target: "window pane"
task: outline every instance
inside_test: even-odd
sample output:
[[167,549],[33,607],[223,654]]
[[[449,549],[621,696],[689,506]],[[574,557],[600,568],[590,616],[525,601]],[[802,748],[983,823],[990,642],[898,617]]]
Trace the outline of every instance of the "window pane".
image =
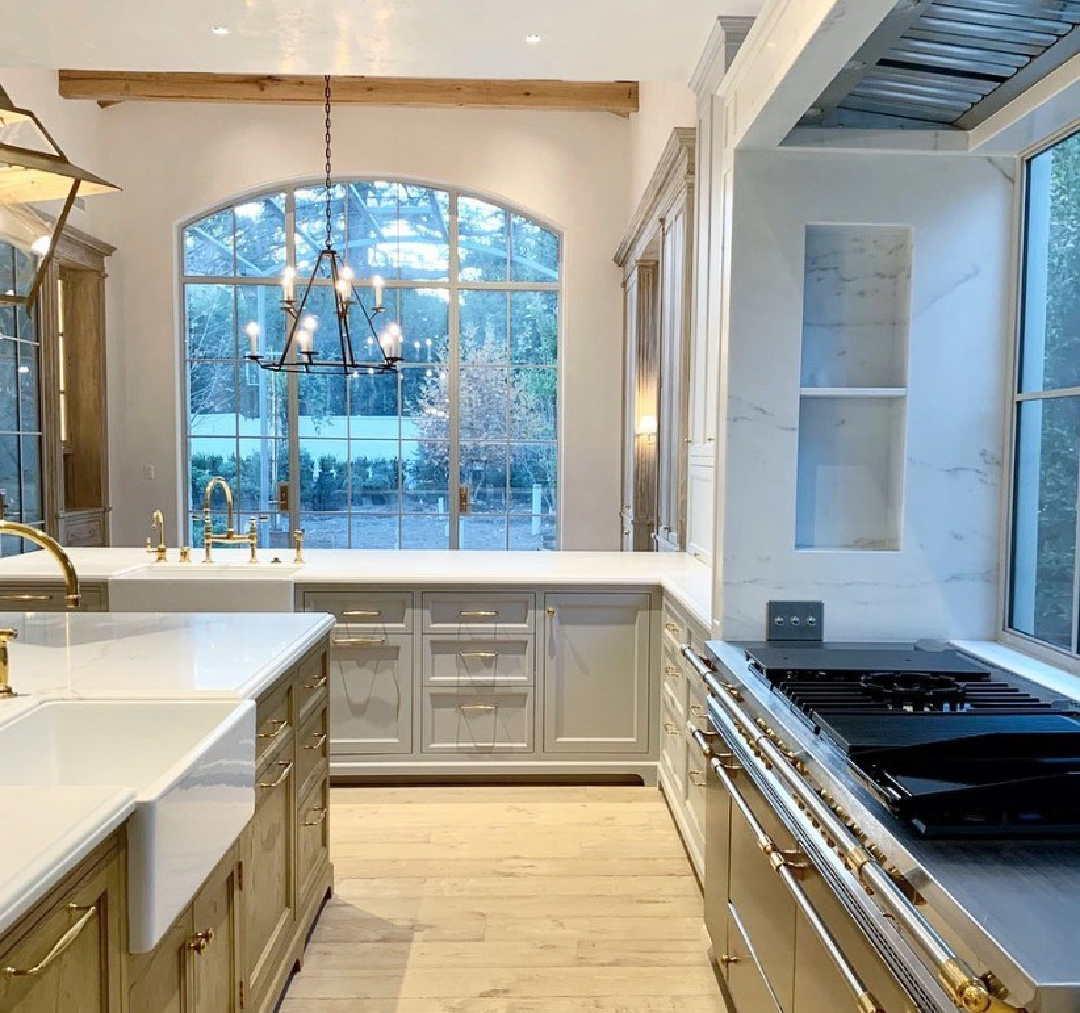
[[402,411],[401,430],[403,439],[416,438],[426,440],[444,440],[449,438],[449,396],[450,380],[448,369],[407,367],[401,370]]
[[305,534],[305,547],[343,549],[349,547],[350,525],[348,513],[330,514],[302,513],[300,517],[301,527]]
[[534,281],[557,282],[559,275],[559,243],[556,235],[524,217],[510,214],[512,247],[511,276],[514,281]]
[[396,515],[400,509],[398,441],[394,440],[354,440],[351,444],[352,459],[351,470],[351,506],[354,511],[386,514],[392,512]]
[[401,446],[403,494],[403,510],[408,513],[446,513],[449,509],[449,444],[444,442],[414,441],[404,441]]
[[445,515],[441,516],[414,516],[404,515],[401,519],[401,549],[447,549],[450,543],[449,532],[449,517]]
[[14,435],[2,435],[0,439],[0,493],[6,506],[7,516],[12,519],[22,520],[21,487],[19,464],[19,437]]
[[285,226],[285,196],[277,193],[235,207],[235,251],[238,276],[261,277],[280,274],[284,268],[286,239]]
[[40,436],[22,436],[21,442],[22,520],[27,523],[35,524],[41,521],[43,516],[43,508],[40,484],[41,469],[40,464]]
[[[299,373],[297,380],[299,407],[299,434],[301,438],[346,438],[348,425],[346,380],[343,373],[328,372]],[[365,377],[360,377],[352,382],[361,383]]]
[[474,291],[463,291],[460,296],[460,341],[462,362],[504,363],[508,360],[507,293],[500,291]]
[[241,439],[240,444],[241,468],[240,492],[237,503],[237,510],[267,513],[277,508],[279,484],[287,480],[289,451],[287,440]]
[[0,338],[0,431],[15,432],[18,428],[17,401],[17,360],[16,341],[6,338]]
[[[0,242],[0,292],[14,292],[15,281],[14,266],[15,249],[11,244]],[[0,315],[0,322],[4,319]]]
[[237,352],[237,330],[235,318],[234,289],[231,285],[195,285],[185,286],[186,320],[186,355],[192,359],[235,359]]
[[461,196],[458,201],[458,228],[459,276],[462,281],[505,281],[507,277],[507,213],[504,209],[474,198]]
[[301,449],[300,500],[302,508],[318,512],[345,511],[348,506],[348,465],[349,457],[348,442],[344,440],[310,440],[303,444]]
[[[335,362],[342,362],[341,334],[338,326],[336,296],[332,287],[328,285],[317,285],[310,288],[305,296],[304,286],[297,286],[296,298],[303,302],[299,310],[301,323],[309,322],[314,324],[313,337],[313,353],[316,360]],[[354,343],[354,351],[359,352]],[[343,373],[339,379],[343,379]]]
[[417,289],[400,291],[400,318],[404,336],[403,358],[406,362],[425,363],[443,363],[449,360],[449,291],[445,289]]
[[352,439],[397,439],[399,432],[399,392],[398,377],[391,373],[362,373],[349,379],[348,388],[350,421],[349,434]]
[[[201,438],[190,440],[190,476],[191,480],[190,497],[190,506],[192,510],[198,511],[203,509],[206,485],[214,477],[226,478],[234,494],[236,490],[236,443],[234,439],[221,439]],[[211,505],[215,510],[224,508],[224,494],[219,490],[215,490]]]
[[1073,583],[1076,542],[1076,503],[1078,483],[1078,436],[1080,432],[1080,397],[1025,401],[1020,406],[1017,437],[1011,624],[1017,630],[1057,646],[1072,650]]
[[516,364],[553,365],[557,359],[558,333],[558,292],[513,292],[511,296],[511,361]]
[[39,411],[39,349],[37,345],[25,342],[18,342],[19,408],[20,427],[23,432],[40,432],[42,428]]
[[246,329],[251,322],[258,326],[258,346],[260,355],[279,357],[284,348],[286,335],[286,317],[281,308],[281,288],[276,285],[243,285],[236,288],[237,308],[236,320],[240,355],[248,355],[250,348],[250,341]]
[[470,489],[470,514],[503,514],[507,512],[508,448],[506,442],[488,443],[462,442],[460,446],[460,484]]
[[556,533],[556,518],[552,516],[540,516],[524,517],[510,516],[509,521],[509,549],[520,551],[549,551],[557,548]]
[[361,279],[379,275],[385,279],[395,277],[394,254],[396,247],[394,237],[388,231],[397,214],[397,184],[383,181],[362,181],[348,185],[348,247],[346,259],[356,278]]
[[447,193],[413,185],[402,185],[399,189],[397,220],[394,225],[397,242],[396,257],[398,276],[405,280],[446,280],[449,275],[449,197]]
[[236,400],[237,367],[235,363],[206,362],[194,362],[189,365],[189,434],[193,436],[229,436],[237,433]]
[[1058,389],[1080,385],[1080,243],[1076,240],[1080,230],[1080,134],[1076,134],[1032,159],[1028,164],[1028,204],[1026,222],[1021,364],[1022,390]]
[[288,388],[286,375],[266,370],[251,362],[240,362],[239,367],[239,434],[243,436],[265,438],[286,438],[288,434]]
[[507,369],[498,367],[484,366],[480,367],[463,367],[460,371],[459,408],[460,416],[460,430],[462,439],[505,439],[507,434]]
[[503,517],[461,517],[460,522],[460,548],[468,550],[483,550],[498,551],[507,549],[507,519]]
[[[295,196],[295,216],[296,220],[295,239],[298,295],[310,277],[319,254],[326,247],[326,186],[297,190]],[[345,198],[345,185],[337,184],[331,188],[331,208],[332,242],[335,250],[340,253],[344,250]],[[319,277],[330,278],[324,262],[324,267]]]
[[547,368],[517,368],[510,370],[510,394],[513,410],[510,415],[510,434],[512,439],[525,440],[554,440],[557,436],[557,370]]
[[[15,307],[10,305],[0,305],[0,339],[14,339],[16,331],[15,316]],[[4,282],[0,275],[0,290],[3,290]],[[3,244],[0,244],[0,252],[4,249]]]
[[28,293],[33,281],[37,266],[37,261],[35,257],[17,247],[12,247],[14,260],[15,276],[15,290],[17,294],[24,295]]
[[553,444],[512,444],[510,450],[510,478],[511,500],[510,512],[517,514],[555,514],[557,510],[557,446]]
[[233,209],[226,209],[190,225],[184,231],[184,271],[187,276],[233,276],[234,270]]
[[392,550],[399,548],[399,518],[396,513],[391,515],[362,514],[353,517],[351,524],[351,547],[355,549]]

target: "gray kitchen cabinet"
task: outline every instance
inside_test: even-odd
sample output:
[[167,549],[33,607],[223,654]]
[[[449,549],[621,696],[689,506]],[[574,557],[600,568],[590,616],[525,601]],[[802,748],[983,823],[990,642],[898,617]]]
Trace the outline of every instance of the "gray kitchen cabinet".
[[599,593],[595,592],[544,594],[544,622],[543,751],[558,754],[644,754],[650,751],[650,715],[653,709],[651,639],[653,600],[648,592]]
[[338,628],[330,654],[328,678],[331,748],[332,757],[370,754],[408,754],[412,752],[413,644],[411,635],[359,635],[347,628]]

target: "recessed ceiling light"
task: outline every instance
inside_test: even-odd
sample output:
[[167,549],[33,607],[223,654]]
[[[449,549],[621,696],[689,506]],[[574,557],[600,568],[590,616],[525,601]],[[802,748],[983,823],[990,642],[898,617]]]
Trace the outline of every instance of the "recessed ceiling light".
[[223,26],[212,26],[212,33],[217,36],[226,36],[230,34],[230,28]]
[[533,45],[539,44],[541,41],[541,35],[534,33],[529,33],[525,38],[525,40],[528,44]]

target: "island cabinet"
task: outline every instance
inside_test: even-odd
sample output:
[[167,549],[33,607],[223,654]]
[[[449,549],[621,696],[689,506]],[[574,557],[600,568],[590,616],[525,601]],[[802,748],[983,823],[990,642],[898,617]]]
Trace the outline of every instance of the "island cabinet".
[[[65,589],[62,582],[32,582],[7,580],[0,582],[0,612],[61,611],[66,610]],[[108,610],[108,587],[106,583],[84,582],[81,587],[81,599],[80,611],[99,612]]]
[[324,645],[310,654],[257,700],[256,803],[253,819],[184,912],[152,953],[129,956],[127,1013],[267,1013],[275,1008],[290,973],[301,962],[307,936],[333,881],[328,855],[327,652]]
[[482,586],[432,590],[313,585],[297,587],[297,609],[332,613],[337,618],[329,665],[330,768],[336,777],[597,774],[626,775],[653,782],[656,767],[656,685],[652,655],[658,642],[659,593],[635,588],[564,590]]
[[124,838],[122,829],[100,846],[0,939],[0,1009],[5,1013],[124,1013],[122,960],[126,942],[125,868]]

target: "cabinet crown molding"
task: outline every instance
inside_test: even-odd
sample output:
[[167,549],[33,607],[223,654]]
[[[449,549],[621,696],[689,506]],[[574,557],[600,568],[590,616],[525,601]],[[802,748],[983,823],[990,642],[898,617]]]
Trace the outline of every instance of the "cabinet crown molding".
[[614,255],[614,262],[624,269],[633,258],[632,254],[647,243],[648,239],[675,196],[692,184],[695,172],[696,129],[692,127],[676,127],[672,132],[634,213],[629,226]]
[[702,54],[689,82],[691,88],[700,100],[714,96],[755,21],[754,17],[719,16],[716,21]]

